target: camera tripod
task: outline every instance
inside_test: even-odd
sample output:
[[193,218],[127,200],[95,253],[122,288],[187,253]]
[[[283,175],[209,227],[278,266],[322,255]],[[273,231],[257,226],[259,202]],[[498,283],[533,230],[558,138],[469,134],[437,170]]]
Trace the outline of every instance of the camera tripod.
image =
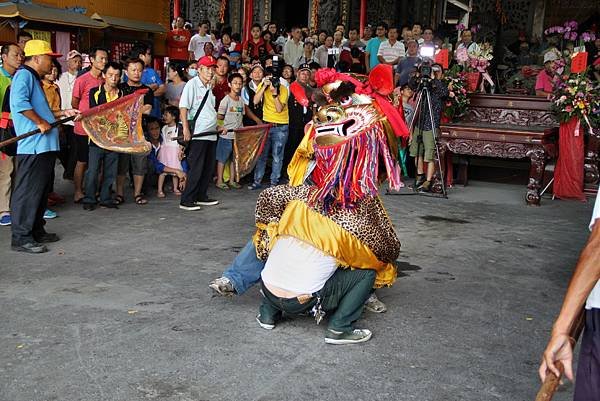
[[[442,168],[438,142],[438,138],[434,122],[433,112],[431,104],[431,97],[430,90],[431,80],[427,78],[422,78],[416,92],[416,103],[413,117],[409,127],[409,132],[414,133],[415,125],[421,129],[421,135],[413,139],[417,141],[416,163],[417,167],[417,177],[418,175],[418,159],[424,147],[423,140],[423,132],[422,128],[428,117],[432,128],[432,132],[436,154],[438,169],[440,176],[442,192],[441,196],[433,193],[417,192],[417,188],[414,188],[415,192],[411,193],[403,193],[405,194],[387,192],[387,194],[404,195],[419,195],[440,198],[438,197],[448,198],[446,188],[443,169]],[[425,97],[427,105],[426,111],[424,104]],[[418,126],[416,123],[418,117],[419,121]],[[427,174],[425,170],[423,174]],[[435,173],[432,179],[435,178]]]

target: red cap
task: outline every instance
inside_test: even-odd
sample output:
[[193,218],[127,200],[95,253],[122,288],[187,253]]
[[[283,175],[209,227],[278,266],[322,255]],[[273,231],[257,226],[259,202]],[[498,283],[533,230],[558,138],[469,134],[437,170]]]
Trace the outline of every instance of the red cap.
[[213,56],[209,55],[208,56],[204,56],[202,57],[198,60],[198,64],[203,66],[210,67],[214,67],[217,65],[216,60]]

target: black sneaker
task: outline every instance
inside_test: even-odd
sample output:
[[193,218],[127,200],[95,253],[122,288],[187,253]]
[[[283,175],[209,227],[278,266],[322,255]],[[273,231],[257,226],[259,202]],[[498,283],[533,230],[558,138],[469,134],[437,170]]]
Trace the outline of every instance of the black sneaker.
[[40,235],[34,235],[34,238],[36,242],[41,244],[46,243],[50,243],[59,241],[60,239],[58,235],[54,233],[44,233]]
[[116,203],[112,202],[107,202],[109,203],[100,203],[99,206],[103,208],[116,209],[118,209],[118,205]]
[[92,211],[96,209],[96,204],[90,203],[84,203],[83,205],[83,209],[87,211]]
[[192,211],[196,211],[201,210],[201,207],[199,205],[186,203],[180,203],[179,208],[183,210]]
[[11,249],[14,251],[29,253],[36,254],[43,253],[48,251],[47,247],[45,245],[34,242],[30,242],[22,245],[11,245]]
[[204,206],[211,206],[219,204],[219,201],[214,199],[208,198],[204,199],[202,199],[195,202],[194,203],[195,205]]
[[368,341],[372,337],[372,332],[367,329],[355,329],[351,331],[345,332],[340,332],[329,329],[326,334],[325,341],[328,344],[340,345],[343,344],[352,344],[364,342]]

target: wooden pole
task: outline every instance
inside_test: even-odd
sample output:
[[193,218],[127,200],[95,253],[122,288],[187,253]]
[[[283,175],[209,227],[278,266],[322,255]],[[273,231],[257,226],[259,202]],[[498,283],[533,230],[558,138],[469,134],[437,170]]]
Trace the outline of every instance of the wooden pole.
[[[20,140],[34,135],[40,133],[40,129],[36,129],[20,135],[9,139],[2,142],[0,142],[0,149],[6,146],[14,143]],[[54,128],[66,122],[73,120],[77,116],[72,116],[54,122],[50,124],[51,128]]]
[[174,0],[173,4],[173,15],[174,19],[176,19],[181,15],[180,12],[181,4],[180,0]]
[[243,41],[250,40],[251,36],[251,29],[253,22],[253,0],[244,0],[244,7],[243,30]]
[[[560,379],[564,372],[564,367],[562,362],[558,361],[555,363],[560,373],[558,377],[550,371],[548,371],[545,379],[536,396],[535,401],[551,401],[560,383]],[[575,341],[571,344],[574,350],[576,342],[578,339],[585,325],[585,310],[583,307],[582,309],[570,330],[570,335]]]
[[360,8],[359,29],[359,37],[360,39],[363,35],[366,24],[366,0],[361,0],[360,3]]

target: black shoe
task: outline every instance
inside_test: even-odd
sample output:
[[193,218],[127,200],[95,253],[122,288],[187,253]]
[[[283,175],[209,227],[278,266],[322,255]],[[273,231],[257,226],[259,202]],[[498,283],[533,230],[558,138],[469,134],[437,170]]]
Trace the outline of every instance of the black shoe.
[[96,209],[96,204],[89,203],[85,203],[83,206],[83,209],[88,211],[92,211]]
[[59,241],[60,239],[58,235],[54,233],[44,233],[40,235],[34,235],[34,237],[35,241],[41,244],[46,243],[50,243]]
[[11,249],[14,251],[36,254],[47,252],[48,250],[46,246],[35,242],[31,242],[21,245],[11,245]]
[[201,210],[201,206],[194,204],[184,203],[180,203],[179,208],[183,210],[192,211],[196,211]]
[[208,198],[204,199],[202,199],[195,202],[194,203],[195,205],[202,206],[211,206],[219,204],[219,201],[214,199]]
[[111,202],[109,203],[100,203],[99,206],[103,208],[116,209],[118,209],[118,207],[116,203]]

